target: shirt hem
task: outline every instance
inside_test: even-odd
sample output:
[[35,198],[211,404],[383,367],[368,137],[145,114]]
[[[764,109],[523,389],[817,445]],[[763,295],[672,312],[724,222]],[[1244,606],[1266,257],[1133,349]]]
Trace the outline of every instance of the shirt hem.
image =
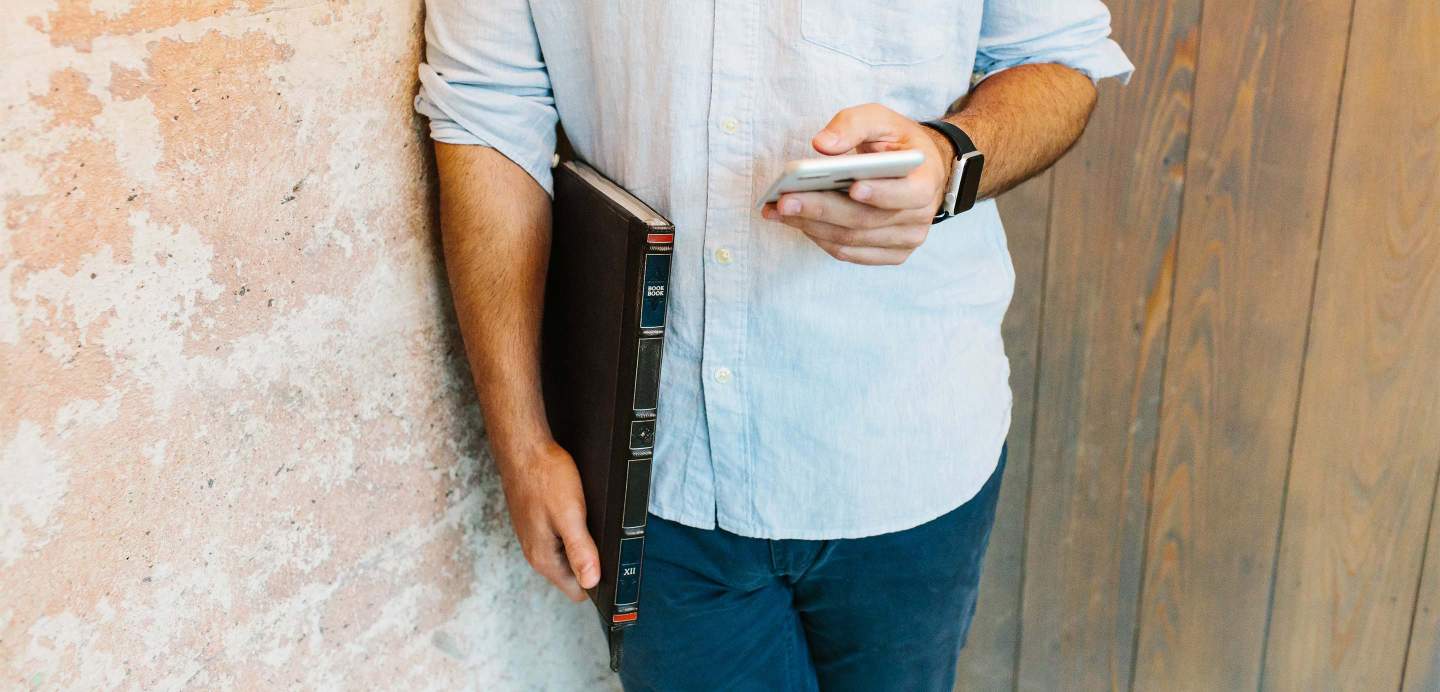
[[[943,503],[939,510],[929,509],[907,517],[877,524],[836,529],[794,528],[747,526],[707,517],[697,518],[684,512],[673,512],[662,504],[651,505],[649,511],[653,514],[667,520],[697,529],[712,530],[718,528],[733,534],[749,538],[777,540],[786,539],[811,540],[829,540],[863,538],[911,529],[938,518],[972,500],[984,486],[983,481],[960,499]],[[992,460],[984,477],[987,481],[998,466],[1000,452],[1009,432],[1010,416],[1008,411],[1004,431],[992,445],[993,449]]]

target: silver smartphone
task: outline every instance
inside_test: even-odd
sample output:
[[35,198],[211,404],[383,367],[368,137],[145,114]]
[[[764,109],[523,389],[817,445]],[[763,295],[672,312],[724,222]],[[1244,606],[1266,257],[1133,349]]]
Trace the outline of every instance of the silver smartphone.
[[793,160],[787,163],[782,172],[756,204],[757,209],[768,203],[777,201],[781,194],[791,192],[845,190],[856,180],[903,177],[919,166],[925,160],[921,150],[908,149],[904,150]]

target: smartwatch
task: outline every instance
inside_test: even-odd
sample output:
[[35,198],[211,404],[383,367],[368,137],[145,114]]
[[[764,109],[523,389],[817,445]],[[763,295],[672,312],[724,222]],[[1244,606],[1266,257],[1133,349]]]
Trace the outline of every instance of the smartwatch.
[[944,197],[932,221],[936,223],[968,210],[975,205],[984,162],[984,157],[967,134],[952,123],[942,120],[934,120],[919,123],[941,133],[950,141],[955,152]]

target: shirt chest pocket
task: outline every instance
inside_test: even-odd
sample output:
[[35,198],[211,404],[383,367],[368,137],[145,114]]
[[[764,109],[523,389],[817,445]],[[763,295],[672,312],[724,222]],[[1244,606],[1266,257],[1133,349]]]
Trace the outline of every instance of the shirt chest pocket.
[[935,0],[917,2],[904,0],[801,0],[799,25],[802,38],[807,42],[874,66],[911,65],[939,58],[946,53],[954,25],[951,3]]

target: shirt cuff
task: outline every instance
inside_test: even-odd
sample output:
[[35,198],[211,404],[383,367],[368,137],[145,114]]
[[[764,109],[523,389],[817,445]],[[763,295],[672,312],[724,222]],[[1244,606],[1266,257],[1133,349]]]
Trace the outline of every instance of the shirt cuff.
[[972,85],[1001,72],[1020,65],[1053,63],[1065,65],[1082,73],[1096,83],[1105,78],[1117,78],[1124,84],[1128,84],[1135,68],[1119,45],[1108,37],[1094,44],[1080,48],[1048,52],[1044,54],[1011,61],[995,61],[983,66],[977,63]]
[[487,128],[483,118],[465,116],[446,104],[444,94],[435,91],[443,92],[449,85],[428,83],[427,76],[422,68],[421,78],[422,86],[413,103],[415,110],[429,119],[429,132],[432,140],[451,144],[476,145],[493,148],[521,168],[535,180],[549,196],[553,197],[553,177],[551,166],[555,147],[554,119],[547,119],[549,124],[537,123],[545,127],[543,131],[515,131],[511,137]]

